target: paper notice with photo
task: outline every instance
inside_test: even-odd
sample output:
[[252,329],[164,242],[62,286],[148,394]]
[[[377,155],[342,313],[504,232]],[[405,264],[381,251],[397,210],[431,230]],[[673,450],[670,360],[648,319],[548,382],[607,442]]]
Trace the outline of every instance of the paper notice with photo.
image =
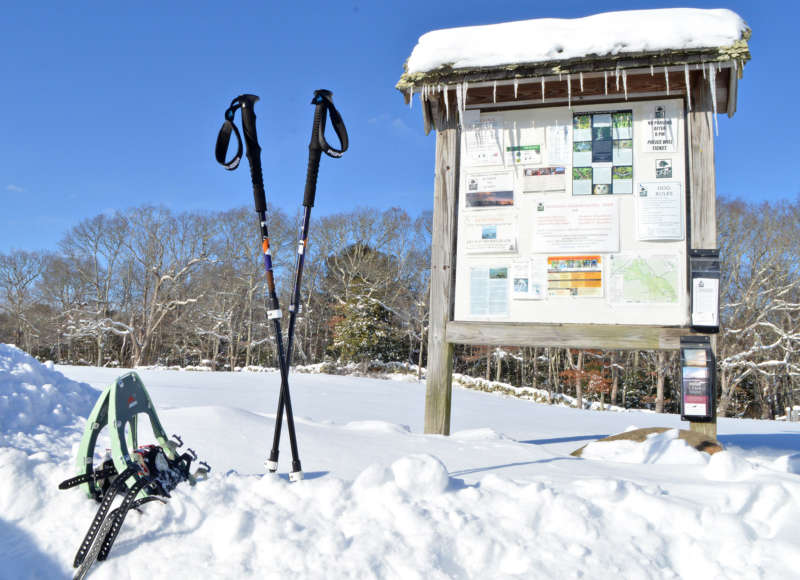
[[547,292],[549,296],[556,297],[595,298],[603,296],[603,257],[599,255],[577,255],[573,256],[547,256]]
[[518,168],[518,174],[523,193],[565,192],[566,188],[566,168],[563,166],[549,167],[526,167]]
[[502,317],[509,315],[509,267],[470,267],[470,315],[475,316]]
[[547,278],[546,263],[543,257],[534,257],[534,258],[517,261],[511,264],[512,299],[523,300],[543,300],[546,296]]
[[574,167],[572,170],[572,192],[573,196],[592,195],[592,167]]
[[590,114],[579,114],[573,116],[573,142],[584,141],[591,141],[592,137],[592,120]]
[[633,162],[632,147],[632,140],[619,140],[617,141],[613,141],[613,147],[612,160],[614,166],[631,166]]
[[465,215],[463,232],[459,234],[464,236],[466,252],[470,254],[491,253],[514,253],[517,249],[517,217],[515,213],[507,211],[492,211],[486,212],[472,213]]
[[465,207],[469,209],[478,208],[487,208],[510,207],[514,205],[514,182],[513,171],[493,172],[476,172],[466,174],[466,182]]

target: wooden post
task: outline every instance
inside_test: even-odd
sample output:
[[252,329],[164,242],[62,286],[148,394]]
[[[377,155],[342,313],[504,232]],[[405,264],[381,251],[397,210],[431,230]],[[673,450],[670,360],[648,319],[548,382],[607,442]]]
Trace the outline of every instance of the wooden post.
[[424,433],[449,435],[452,388],[453,344],[446,341],[446,327],[451,318],[455,251],[455,226],[457,218],[458,170],[460,143],[460,134],[455,103],[451,103],[449,116],[445,112],[443,105],[440,101],[431,101],[431,112],[436,130],[436,155],[430,289],[430,319],[428,341],[428,366],[426,390]]
[[[688,125],[690,136],[689,158],[690,228],[690,249],[717,249],[716,207],[713,106],[711,88],[708,81],[700,73],[695,73],[691,91],[693,101],[691,110],[688,114]],[[716,439],[717,424],[715,416],[712,422],[690,422],[690,429]],[[711,346],[716,357],[717,351],[717,337],[712,335]]]

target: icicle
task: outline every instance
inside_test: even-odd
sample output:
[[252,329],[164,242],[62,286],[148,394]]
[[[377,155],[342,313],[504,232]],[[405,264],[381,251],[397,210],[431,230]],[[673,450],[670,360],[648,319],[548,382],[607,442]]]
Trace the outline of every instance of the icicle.
[[669,96],[670,93],[669,78],[668,70],[666,66],[663,67],[665,77],[666,87],[666,94]]
[[444,98],[446,113],[446,117],[450,118],[449,117],[449,106],[448,89],[448,85],[444,85]]
[[568,99],[568,107],[571,108],[571,75],[568,75],[567,78]]
[[413,105],[414,87],[413,83],[412,83],[409,88],[408,96],[409,98],[409,105],[410,109],[413,109]]
[[584,82],[583,73],[581,72],[579,73],[580,89],[581,93],[583,93],[584,89]]
[[515,77],[514,80],[514,98],[517,100],[519,79]]
[[651,64],[650,67],[650,72],[652,78],[654,75],[654,65]]
[[686,88],[688,108],[690,112],[692,110],[691,93],[690,78],[690,74],[688,64],[684,64],[684,72]]
[[608,86],[607,71],[604,71],[604,86],[605,94],[607,97],[608,93]]
[[618,66],[617,66],[615,70],[616,90],[619,91],[619,90],[620,70]]
[[559,73],[559,81],[563,80],[562,79],[562,73]]
[[709,73],[708,77],[709,87],[711,91],[712,103],[712,108],[714,120],[715,128],[715,135],[718,136],[717,104],[716,87],[716,70],[713,64],[709,67]]
[[459,124],[463,127],[464,98],[464,89],[463,84],[457,84],[456,87],[456,93],[457,105],[459,117]]
[[545,77],[541,77],[541,89],[542,101],[544,104],[545,100],[545,86],[546,80],[545,82]]
[[705,79],[707,78],[706,71],[706,67],[705,62],[702,62],[701,65],[703,73],[703,78]]
[[627,73],[625,69],[621,70],[622,75],[623,87],[626,101],[628,99],[627,84]]
[[493,101],[494,103],[498,102],[496,100],[497,84],[496,79],[493,83]]
[[468,81],[465,80],[463,84],[463,106],[465,109],[467,100],[468,94]]

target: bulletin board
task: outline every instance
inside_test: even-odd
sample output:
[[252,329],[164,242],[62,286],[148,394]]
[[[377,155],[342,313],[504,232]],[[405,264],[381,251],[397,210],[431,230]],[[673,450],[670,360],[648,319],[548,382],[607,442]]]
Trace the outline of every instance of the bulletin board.
[[686,326],[689,320],[689,295],[686,277],[687,250],[686,137],[683,100],[669,99],[579,106],[488,112],[464,110],[461,134],[454,321],[471,321]]

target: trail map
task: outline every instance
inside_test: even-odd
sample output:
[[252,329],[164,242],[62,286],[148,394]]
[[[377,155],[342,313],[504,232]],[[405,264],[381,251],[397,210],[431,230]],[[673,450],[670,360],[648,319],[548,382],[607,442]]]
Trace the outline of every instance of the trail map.
[[677,255],[662,254],[656,255],[623,252],[619,254],[613,254],[609,256],[609,297],[612,302],[631,303],[652,303],[673,304],[678,302],[679,294],[679,265],[680,261]]

